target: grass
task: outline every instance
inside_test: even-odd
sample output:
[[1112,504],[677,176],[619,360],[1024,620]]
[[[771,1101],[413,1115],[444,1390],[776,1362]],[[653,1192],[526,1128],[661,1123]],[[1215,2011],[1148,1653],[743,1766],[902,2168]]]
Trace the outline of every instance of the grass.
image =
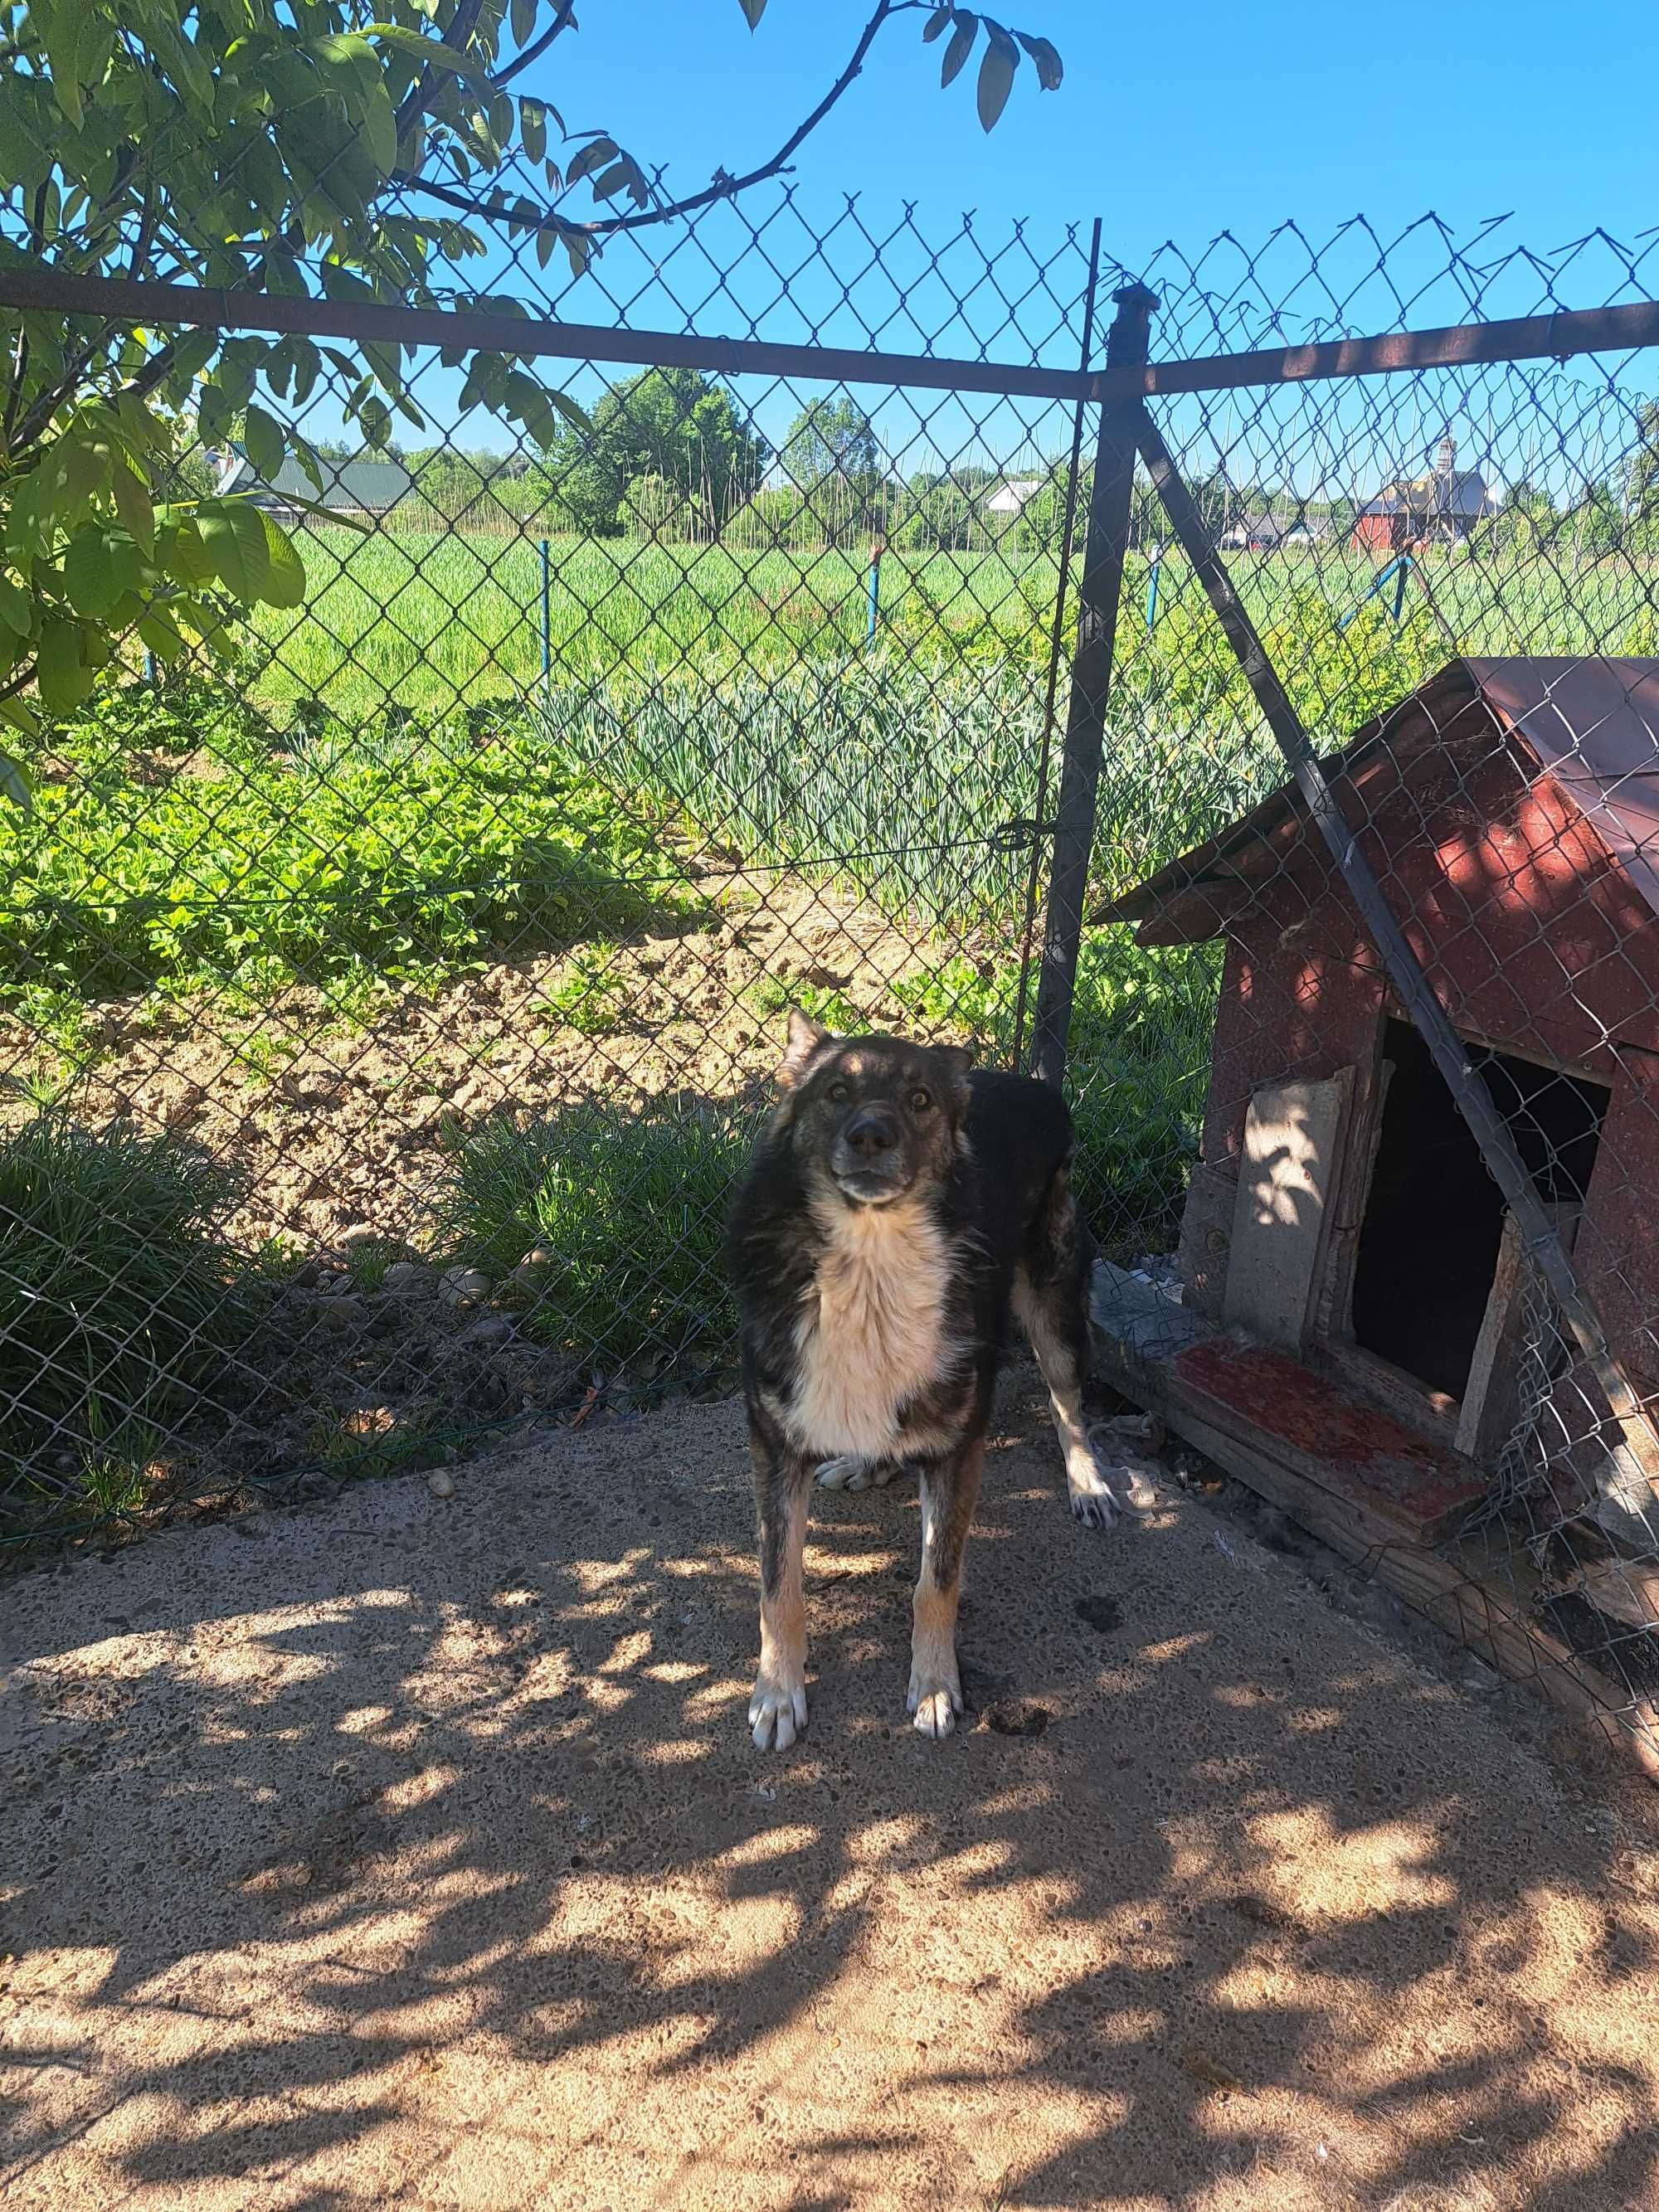
[[110,722],[90,719],[61,732],[58,750],[75,773],[44,781],[32,815],[0,814],[0,991],[97,997],[164,984],[176,992],[236,981],[255,998],[291,983],[453,968],[506,945],[571,941],[630,927],[653,908],[665,871],[649,825],[618,807],[609,790],[507,719],[482,727],[462,720],[427,726],[400,721],[352,734],[333,730],[275,752],[227,716],[208,726],[214,771],[141,781]]
[[459,1148],[437,1216],[438,1243],[454,1259],[502,1280],[538,1249],[550,1255],[528,1295],[526,1329],[544,1343],[619,1364],[641,1361],[659,1370],[684,1370],[728,1350],[736,1326],[723,1266],[726,1213],[757,1125],[751,1112],[709,1107],[629,1117],[586,1103],[550,1120],[489,1122]]
[[186,1153],[169,1137],[145,1138],[119,1127],[95,1135],[57,1115],[42,1115],[0,1141],[0,1501],[24,1479],[58,1498],[83,1497],[106,1511],[131,1510],[159,1434],[187,1417],[254,1325],[250,1269],[224,1243],[215,1224],[232,1193],[224,1170]]

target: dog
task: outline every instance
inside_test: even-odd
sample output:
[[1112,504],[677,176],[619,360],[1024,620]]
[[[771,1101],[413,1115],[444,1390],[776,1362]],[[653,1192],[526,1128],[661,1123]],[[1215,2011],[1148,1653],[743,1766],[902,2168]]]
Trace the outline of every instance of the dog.
[[963,1555],[979,1490],[994,1387],[1012,1309],[1022,1318],[1048,1389],[1074,1516],[1087,1525],[1109,1528],[1122,1504],[1091,1449],[1080,1404],[1088,1352],[1086,1295],[1094,1248],[1071,1190],[1071,1116],[1056,1091],[1034,1080],[974,1068],[968,1051],[885,1036],[837,1036],[795,1010],[777,1080],[781,1094],[732,1209],[727,1253],[741,1320],[742,1378],[757,1509],[761,1589],[761,1657],[748,1719],[757,1747],[787,1749],[807,1722],[802,1564],[813,1476],[856,1487],[915,1462],[921,1479],[922,1557],[914,1600],[908,1707],[925,1736],[948,1736],[963,1707],[954,1641]]

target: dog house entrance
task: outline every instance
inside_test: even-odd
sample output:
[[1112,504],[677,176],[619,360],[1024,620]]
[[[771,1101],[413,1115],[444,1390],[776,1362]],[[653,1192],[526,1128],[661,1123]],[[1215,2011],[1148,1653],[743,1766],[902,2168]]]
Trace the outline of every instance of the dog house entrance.
[[[1496,1271],[1505,1212],[1504,1198],[1419,1032],[1406,1022],[1386,1021],[1383,1058],[1392,1065],[1372,1181],[1358,1247],[1352,1306],[1352,1337],[1365,1350],[1455,1400],[1463,1397]],[[1607,1086],[1483,1048],[1471,1048],[1471,1061],[1485,1077],[1541,1196],[1547,1203],[1583,1205],[1608,1098]]]

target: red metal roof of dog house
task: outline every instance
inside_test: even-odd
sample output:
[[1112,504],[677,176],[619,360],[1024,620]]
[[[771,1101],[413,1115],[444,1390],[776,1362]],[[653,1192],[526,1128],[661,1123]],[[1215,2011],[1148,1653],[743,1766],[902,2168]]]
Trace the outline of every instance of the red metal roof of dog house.
[[[1462,1036],[1525,1062],[1607,1086],[1608,1103],[1577,1233],[1577,1262],[1616,1349],[1650,1388],[1659,1383],[1659,659],[1456,659],[1361,730],[1326,765],[1335,794],[1437,995]],[[1148,946],[1227,939],[1200,1153],[1187,1196],[1181,1259],[1193,1307],[1218,1315],[1225,1301],[1231,1229],[1253,1097],[1286,1082],[1349,1084],[1351,1139],[1332,1196],[1333,1244],[1359,1231],[1387,1082],[1383,1044],[1388,1018],[1401,1014],[1381,963],[1295,785],[1285,785],[1216,836],[1116,900],[1105,918],[1133,921]],[[1308,1341],[1334,1341],[1345,1327],[1337,1261]]]
[[[1569,1065],[1601,1060],[1615,1039],[1659,1053],[1659,659],[1534,658],[1456,660],[1358,732],[1326,767],[1336,794],[1449,1013],[1473,1036],[1530,1046]],[[1272,913],[1286,929],[1323,919],[1345,958],[1376,966],[1297,787],[1286,783],[1226,830],[1118,898],[1103,918],[1136,921],[1140,943],[1169,945],[1232,934],[1249,913]]]

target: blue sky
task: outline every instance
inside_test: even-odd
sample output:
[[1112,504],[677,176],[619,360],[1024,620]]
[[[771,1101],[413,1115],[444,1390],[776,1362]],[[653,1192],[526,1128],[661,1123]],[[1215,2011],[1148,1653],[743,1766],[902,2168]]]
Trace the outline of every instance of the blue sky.
[[[883,33],[860,80],[796,158],[799,204],[815,225],[831,222],[853,189],[872,229],[891,222],[912,199],[930,240],[950,234],[962,210],[975,210],[978,236],[1000,243],[1019,217],[1041,255],[1060,247],[1067,224],[1102,216],[1106,253],[1139,270],[1168,239],[1194,257],[1223,230],[1253,249],[1288,217],[1320,244],[1360,211],[1389,240],[1431,208],[1464,240],[1500,214],[1511,216],[1480,251],[1486,262],[1521,245],[1547,254],[1600,226],[1629,243],[1659,223],[1659,164],[1645,101],[1611,94],[1651,32],[1651,0],[1541,6],[1537,0],[1402,0],[1369,9],[1281,0],[1133,9],[1096,0],[1019,0],[1006,20],[1054,40],[1066,64],[1062,89],[1040,94],[1028,64],[996,131],[982,133],[973,107],[974,64],[941,93],[939,46],[922,46],[919,15],[901,16]],[[604,125],[678,192],[698,188],[718,166],[739,173],[763,159],[835,78],[866,17],[868,0],[772,0],[752,35],[736,0],[585,0],[579,33],[563,39],[520,86],[555,100],[573,129]],[[953,453],[1020,465],[1065,443],[1063,410],[957,407],[868,393],[884,444],[908,467]],[[710,287],[709,263],[684,247],[667,264],[668,289],[649,289],[649,258],[671,247],[668,229],[616,243],[558,307],[568,318],[605,322],[617,295],[635,325],[685,328],[684,304]],[[793,270],[787,301],[773,273],[751,256],[727,293],[696,307],[697,328],[730,332],[758,314],[764,336],[798,338],[820,321],[830,343],[862,343],[860,316],[841,307],[829,263]],[[1462,319],[1459,289],[1442,283],[1401,311],[1380,283],[1346,301],[1349,327],[1382,329]],[[942,293],[917,289],[916,324],[898,318],[878,338],[896,350],[915,350],[921,327],[943,353],[972,353],[984,323],[939,328]],[[844,232],[829,256],[867,325],[896,301],[892,286],[860,272],[868,252]],[[1076,337],[1030,307],[1024,331],[989,337],[1000,356],[1074,361]],[[1322,301],[1296,282],[1309,257],[1293,240],[1264,263],[1260,297],[1317,318]],[[1425,231],[1389,258],[1402,292],[1445,268],[1443,241]],[[1591,306],[1609,295],[1607,258],[1592,250],[1560,280],[1566,304]],[[1540,279],[1522,265],[1482,302],[1487,313],[1529,313],[1540,304]],[[1273,340],[1255,310],[1231,329],[1188,325],[1190,350]],[[738,394],[775,441],[801,395],[744,387]],[[1439,433],[1413,421],[1382,423],[1367,470]],[[1372,251],[1352,234],[1328,258],[1345,295]],[[732,213],[716,210],[701,234],[717,258],[742,241]],[[1205,283],[1227,293],[1243,257],[1224,246],[1206,265]],[[418,387],[445,428],[453,380],[429,368]],[[456,428],[463,441],[499,446],[501,426],[477,415]],[[1480,439],[1482,395],[1475,392],[1460,435]],[[488,282],[525,293],[494,257]],[[1082,263],[1074,252],[1062,270],[1076,298]],[[590,372],[572,386],[588,402],[599,386]],[[591,214],[591,195],[579,187],[569,211]],[[1314,334],[1291,317],[1283,336]],[[1506,477],[1528,461],[1504,456]]]
[[[1512,208],[1529,244],[1550,248],[1599,224],[1626,238],[1659,222],[1659,168],[1650,100],[1637,91],[1656,28],[1651,0],[1398,0],[1370,7],[1317,0],[1189,0],[1180,7],[1122,4],[1124,0],[1020,0],[1009,21],[1053,38],[1066,64],[1062,89],[1040,94],[1027,66],[994,132],[979,130],[968,71],[945,94],[937,89],[939,46],[922,48],[916,16],[890,23],[845,102],[801,151],[799,173],[807,187],[831,193],[855,181],[874,201],[918,198],[939,213],[967,206],[1056,227],[1068,217],[1102,216],[1109,248],[1131,262],[1162,240],[1263,233],[1288,216],[1318,228],[1361,209],[1388,226],[1435,208],[1459,229]],[[867,11],[861,0],[772,0],[752,36],[736,0],[589,0],[546,83],[572,121],[615,125],[642,158],[670,162],[670,181],[699,185],[716,166],[746,169],[834,77]]]

